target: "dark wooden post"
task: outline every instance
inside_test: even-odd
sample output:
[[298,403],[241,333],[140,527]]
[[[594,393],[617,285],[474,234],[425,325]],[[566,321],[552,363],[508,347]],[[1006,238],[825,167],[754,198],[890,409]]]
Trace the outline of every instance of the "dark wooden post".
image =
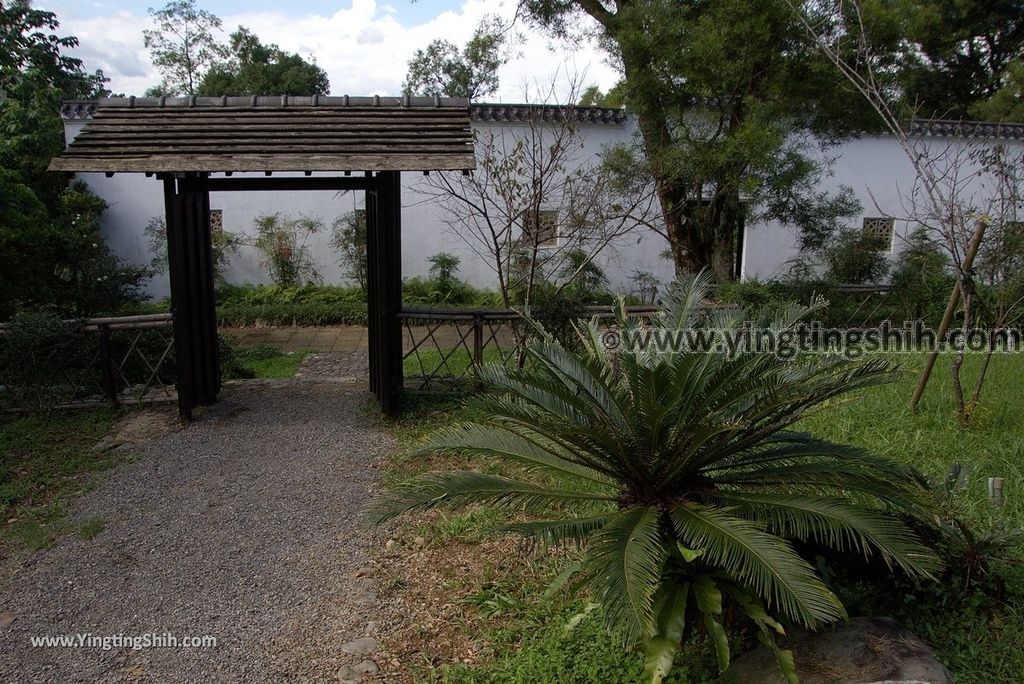
[[114,407],[118,406],[118,397],[116,376],[110,343],[110,328],[108,324],[101,324],[98,329],[99,335],[99,353],[102,370],[102,385],[104,396],[110,406]]
[[194,406],[213,404],[220,389],[220,369],[218,351],[211,236],[209,221],[209,194],[205,177],[196,175],[164,179],[168,258],[174,326],[176,376],[179,411],[183,417],[190,419]]
[[[379,194],[375,186],[371,186],[365,192],[366,232],[368,341],[369,386],[371,391],[380,399],[380,379],[379,322],[377,318],[380,304],[379,260],[378,236],[379,232],[378,221],[378,204]],[[367,172],[366,176],[370,178],[371,174]]]
[[401,237],[401,193],[399,172],[380,172],[366,195],[367,226],[368,324],[370,375],[371,389],[378,398],[382,411],[388,415],[396,415],[400,409],[400,399],[403,383],[401,323],[399,317],[402,304]]

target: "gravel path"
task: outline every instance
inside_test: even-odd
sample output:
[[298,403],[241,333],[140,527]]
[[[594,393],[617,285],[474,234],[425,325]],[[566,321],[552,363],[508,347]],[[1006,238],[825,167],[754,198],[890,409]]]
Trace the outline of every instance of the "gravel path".
[[[374,672],[374,591],[366,554],[369,536],[358,518],[368,502],[379,459],[392,445],[366,409],[369,394],[337,383],[237,384],[226,391],[223,400],[188,428],[130,447],[139,459],[112,472],[77,504],[76,519],[103,518],[107,527],[90,541],[67,537],[51,549],[33,554],[0,581],[0,682],[228,682],[337,681],[360,671]],[[163,634],[216,637],[217,646],[202,648],[32,648],[30,637],[81,633],[97,636]]]

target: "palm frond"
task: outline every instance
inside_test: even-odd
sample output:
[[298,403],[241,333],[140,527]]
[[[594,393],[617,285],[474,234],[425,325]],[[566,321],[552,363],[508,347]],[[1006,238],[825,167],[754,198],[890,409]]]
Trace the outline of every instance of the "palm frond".
[[516,430],[511,426],[501,424],[488,426],[469,423],[438,429],[413,454],[445,454],[502,458],[523,465],[528,472],[542,471],[547,473],[580,478],[611,487],[613,483],[606,475],[590,467],[575,462],[560,455],[558,447],[535,436]]
[[773,607],[807,627],[812,628],[846,617],[839,601],[814,573],[813,569],[780,538],[765,532],[754,523],[706,506],[683,502],[672,510],[672,519],[679,537],[688,547],[703,549],[705,562],[721,569],[752,589]]
[[558,546],[568,542],[576,546],[581,546],[597,531],[609,524],[618,515],[613,512],[609,512],[586,517],[524,522],[506,525],[497,528],[497,532],[508,532],[538,541],[546,546]]
[[662,324],[669,328],[679,330],[692,327],[697,319],[704,311],[704,301],[710,297],[712,281],[712,273],[705,268],[693,278],[689,280],[675,282],[669,289],[664,305],[665,309],[663,315]]
[[594,535],[587,551],[585,567],[592,577],[597,601],[603,605],[607,625],[630,647],[654,629],[653,597],[658,587],[667,554],[661,539],[659,517],[659,512],[655,507],[643,506],[623,511]]
[[765,525],[766,530],[782,537],[804,541],[812,540],[840,551],[855,551],[868,558],[875,550],[889,567],[897,566],[910,576],[931,577],[940,567],[939,559],[933,551],[923,545],[905,525],[893,516],[859,506],[847,500],[831,499],[819,496],[804,496],[782,493],[760,493],[719,491],[706,498],[725,506],[732,506],[737,514]]

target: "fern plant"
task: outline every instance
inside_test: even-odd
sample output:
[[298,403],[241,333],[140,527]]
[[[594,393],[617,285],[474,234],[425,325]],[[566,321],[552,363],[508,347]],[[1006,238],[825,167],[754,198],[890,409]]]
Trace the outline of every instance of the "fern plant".
[[578,586],[588,586],[602,607],[608,625],[627,647],[642,646],[651,683],[664,679],[687,632],[704,629],[724,671],[730,660],[725,615],[745,615],[776,653],[779,666],[790,681],[797,681],[792,654],[774,646],[787,622],[813,629],[846,617],[842,604],[791,545],[795,539],[863,555],[914,576],[930,576],[939,563],[933,552],[919,542],[900,516],[929,516],[930,499],[920,477],[909,467],[854,447],[833,443],[787,429],[804,415],[846,393],[893,380],[899,369],[883,360],[857,361],[821,356],[787,360],[771,354],[721,350],[703,351],[685,345],[686,335],[703,329],[736,330],[745,323],[779,332],[791,330],[810,308],[793,306],[770,316],[705,306],[709,282],[703,275],[672,291],[662,314],[649,324],[628,320],[621,305],[617,323],[623,339],[645,332],[670,333],[683,342],[675,354],[653,348],[609,350],[596,320],[578,327],[582,350],[569,351],[548,335],[529,347],[530,362],[524,368],[486,367],[481,373],[495,390],[474,400],[482,420],[443,428],[428,438],[422,453],[465,455],[513,463],[521,476],[509,477],[472,471],[426,474],[394,488],[377,503],[378,520],[439,507],[499,506],[528,519],[503,528],[546,545],[574,545],[583,549]]

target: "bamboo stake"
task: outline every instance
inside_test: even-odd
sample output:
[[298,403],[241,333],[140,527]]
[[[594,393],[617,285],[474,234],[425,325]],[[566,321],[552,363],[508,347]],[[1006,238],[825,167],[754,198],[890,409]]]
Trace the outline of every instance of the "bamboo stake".
[[936,334],[936,345],[927,358],[916,386],[910,404],[911,410],[916,410],[933,370],[941,346],[951,323],[961,296],[961,281],[971,270],[986,229],[987,220],[979,220],[974,234],[968,247],[960,272],[960,276],[951,293],[950,298]]

